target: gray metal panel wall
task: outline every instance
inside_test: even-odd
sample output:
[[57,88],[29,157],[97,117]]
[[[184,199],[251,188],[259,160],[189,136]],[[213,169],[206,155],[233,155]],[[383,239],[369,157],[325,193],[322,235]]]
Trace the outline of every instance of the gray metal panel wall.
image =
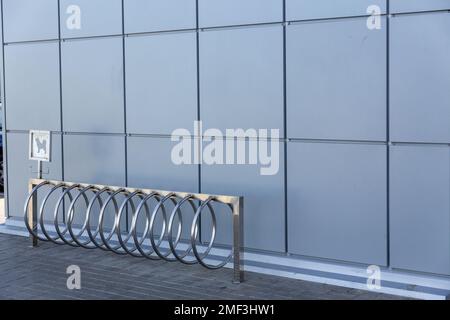
[[391,43],[390,58],[391,70],[390,77],[391,137],[392,141],[450,143],[450,110],[449,106],[450,96],[450,37],[442,35],[444,30],[450,30],[450,13],[433,13],[430,14],[397,16],[391,19]]
[[[61,0],[61,30],[58,30],[58,0],[3,0],[5,42],[19,42],[46,39],[60,40],[61,57],[56,42],[6,44],[6,90],[4,94],[8,147],[9,215],[21,216],[28,166],[25,156],[28,129],[38,128],[55,130],[54,148],[51,177],[69,180],[219,193],[241,194],[245,196],[246,244],[248,248],[362,263],[390,264],[397,268],[448,274],[450,231],[436,225],[438,220],[448,225],[448,170],[449,117],[449,13],[407,13],[381,17],[381,30],[366,30],[367,10],[370,5],[379,5],[382,13],[387,9],[385,0],[285,0],[287,25],[283,25],[283,0],[248,1],[199,0],[173,0],[124,0],[124,13],[118,6],[119,0],[73,1],[81,7],[81,29],[68,32],[66,24],[68,1]],[[257,166],[200,166],[175,167],[168,158],[173,144],[168,136],[174,128],[182,127],[192,131],[192,121],[200,117],[205,128],[280,129],[280,169],[275,176],[261,176]],[[391,12],[446,9],[447,1],[390,0]],[[393,142],[421,144],[407,152],[400,147],[391,147],[391,191],[388,195],[388,143]],[[35,98],[36,109],[31,109],[28,99],[18,97],[17,85],[32,96],[46,93],[44,98]],[[230,238],[231,220],[220,230],[219,241],[226,243]],[[39,56],[31,57],[25,52],[32,46],[49,49],[47,53],[32,49]],[[15,50],[24,52],[24,65],[12,67],[11,61],[23,55]],[[409,246],[415,243],[421,251],[416,255],[431,263],[414,258]],[[205,213],[203,236],[208,237],[207,217]],[[408,213],[405,208],[413,203],[418,210]],[[432,226],[437,234],[432,234],[424,226]],[[419,240],[411,239],[416,229]],[[419,169],[430,173],[423,178]],[[434,206],[430,214],[425,206]],[[22,86],[32,82],[32,89]],[[443,145],[429,147],[430,142]]]
[[[350,19],[292,24],[287,27],[287,107],[288,137],[296,138],[359,140],[368,140],[381,141],[386,139],[386,27],[379,30],[368,30],[365,18]],[[387,22],[383,18],[382,25]]]
[[150,32],[168,30],[193,29],[196,28],[196,0],[125,0],[124,5],[125,33],[131,33]]
[[[111,35],[122,34],[122,0],[60,0],[60,15],[61,37],[65,38],[82,37]],[[71,22],[71,18],[74,14],[70,6],[78,6],[80,9],[80,19],[81,21],[79,29],[68,28],[67,24],[68,20]]]
[[39,40],[58,39],[58,0],[3,0],[4,32],[5,42],[33,41]]
[[193,31],[188,33],[174,33],[126,37],[126,62],[127,70],[126,74],[127,90],[127,132],[145,134],[171,134],[176,128],[192,128],[193,123],[197,118],[197,47],[196,35]]
[[59,61],[59,47],[57,42],[45,42],[43,43],[30,43],[9,45],[5,47],[5,71],[7,75],[5,83],[5,89],[8,94],[8,102],[9,110],[7,117],[8,129],[22,130],[26,130],[31,128],[36,129],[58,131],[60,130],[60,100]]
[[449,231],[450,219],[450,148],[446,146],[392,146],[390,154],[391,160],[390,182],[391,198],[390,205],[391,245],[392,267],[441,274],[450,274],[450,235]]
[[288,235],[290,252],[302,255],[381,265],[387,265],[387,243],[387,204],[386,147],[381,145],[323,143],[289,143],[288,148]]

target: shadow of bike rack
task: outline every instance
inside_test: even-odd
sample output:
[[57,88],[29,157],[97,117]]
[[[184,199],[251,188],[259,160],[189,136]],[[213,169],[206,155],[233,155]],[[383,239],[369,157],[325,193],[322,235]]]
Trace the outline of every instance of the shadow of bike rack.
[[[240,283],[244,280],[243,261],[243,197],[176,192],[68,182],[51,180],[31,179],[29,183],[29,194],[25,202],[24,213],[25,224],[32,238],[33,246],[37,246],[38,241],[50,241],[56,244],[93,249],[97,248],[119,254],[127,254],[137,257],[143,257],[153,260],[178,261],[187,265],[199,264],[208,269],[220,269],[233,260],[233,282]],[[212,203],[222,203],[230,209],[233,229],[233,242],[229,255],[217,264],[207,262],[213,248],[217,229],[217,220]],[[201,246],[199,240],[200,218],[204,209],[208,210],[211,217],[212,227],[211,238],[207,244]],[[181,249],[181,238],[183,227],[183,210],[186,206],[195,213],[190,228],[190,241]],[[44,215],[50,195],[60,193],[53,211],[54,235],[46,229]],[[84,222],[79,230],[75,230],[74,222],[76,203],[81,200],[86,205]],[[113,204],[115,218],[112,230],[105,230],[105,216],[109,204]],[[126,233],[122,231],[121,219],[131,206],[131,224]],[[93,208],[97,203],[99,210],[97,227],[92,227]],[[145,212],[145,226],[143,232],[138,232],[138,219]],[[163,217],[159,237],[155,232],[156,220],[159,214]],[[167,213],[165,204],[168,200],[174,207],[170,214]],[[151,199],[157,202],[152,211],[148,203]],[[45,187],[47,192],[38,196],[38,191]],[[162,243],[168,243],[168,248],[163,248]],[[70,203],[64,202],[69,197]],[[118,201],[119,196],[125,200]]]

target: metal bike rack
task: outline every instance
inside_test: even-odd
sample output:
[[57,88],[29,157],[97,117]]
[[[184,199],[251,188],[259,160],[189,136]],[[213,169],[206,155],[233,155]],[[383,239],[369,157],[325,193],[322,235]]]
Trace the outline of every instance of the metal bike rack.
[[[242,282],[244,277],[243,262],[243,197],[187,193],[90,184],[38,179],[30,179],[29,184],[29,194],[24,207],[24,216],[25,224],[32,238],[33,246],[37,246],[38,241],[50,241],[56,244],[63,244],[90,249],[98,248],[120,254],[127,254],[137,257],[145,257],[152,260],[178,261],[187,265],[199,264],[208,269],[220,269],[233,259],[233,282],[238,283]],[[233,242],[231,251],[227,258],[217,264],[210,264],[205,261],[210,253],[215,241],[217,225],[216,214],[212,206],[214,202],[226,205],[231,210],[233,230]],[[199,222],[202,212],[206,207],[211,215],[212,229],[210,241],[199,249]],[[183,205],[188,206],[195,212],[190,229],[190,240],[186,249],[177,249],[180,243],[183,227]],[[56,236],[52,236],[45,226],[44,213],[49,197],[56,191],[61,192],[56,203],[53,213],[53,220]],[[84,222],[79,231],[74,230],[73,222],[75,216],[76,204],[81,199],[86,205]],[[106,232],[104,226],[105,216],[109,203],[115,208],[115,218],[112,230]],[[131,209],[131,225],[128,229],[125,236],[121,229],[121,219],[129,205]],[[93,208],[97,202],[99,206],[98,225],[92,231],[91,222]],[[144,230],[140,235],[137,230],[138,219],[142,212],[145,212],[146,221]],[[160,212],[163,218],[160,236],[155,236],[155,220]],[[38,211],[38,190],[44,187],[51,188],[41,199],[41,204]],[[168,216],[164,203],[169,200],[174,206],[172,212]],[[148,203],[151,199],[156,200],[157,204],[151,213]],[[118,195],[126,197],[119,206],[117,199]],[[160,246],[165,240],[169,247],[164,249]],[[115,234],[118,244],[113,244],[112,239]],[[67,196],[71,204],[63,203]],[[150,245],[144,246],[144,240],[150,241]],[[176,219],[178,227],[174,228]],[[89,194],[94,196],[89,200]],[[138,198],[138,205],[134,203]],[[61,214],[63,207],[65,212]]]

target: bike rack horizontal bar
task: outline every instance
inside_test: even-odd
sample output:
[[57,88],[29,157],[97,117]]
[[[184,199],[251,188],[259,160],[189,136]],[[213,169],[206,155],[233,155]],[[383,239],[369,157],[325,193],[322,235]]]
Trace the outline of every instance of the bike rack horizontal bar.
[[[229,258],[233,260],[233,283],[241,283],[244,279],[243,249],[244,237],[243,219],[244,209],[244,198],[240,196],[216,195],[197,193],[177,192],[143,188],[134,188],[114,186],[60,181],[56,180],[29,179],[29,194],[24,209],[24,219],[31,236],[33,246],[37,246],[38,240],[49,241],[59,244],[67,244],[86,247],[85,244],[80,246],[80,240],[73,234],[71,226],[75,213],[75,202],[83,196],[87,204],[88,199],[86,195],[87,190],[94,192],[94,199],[90,202],[97,200],[97,192],[106,192],[114,203],[116,210],[114,229],[118,236],[122,239],[122,234],[120,230],[120,213],[114,197],[118,194],[128,195],[127,199],[120,207],[128,206],[130,200],[133,207],[133,218],[134,222],[124,244],[120,241],[121,247],[117,246],[113,249],[108,242],[112,237],[105,237],[102,228],[102,220],[99,219],[99,230],[102,244],[97,243],[97,233],[92,237],[89,221],[91,212],[88,207],[86,211],[87,227],[83,230],[88,231],[91,242],[99,248],[122,254],[127,253],[137,256],[145,256],[141,246],[149,233],[148,224],[150,224],[150,238],[153,250],[158,256],[145,255],[148,259],[156,259],[161,258],[167,261],[180,261],[187,264],[199,263],[203,266],[210,269],[217,269],[222,267],[229,261],[227,260],[217,266],[212,266],[204,262],[213,245],[216,230],[215,213],[211,205],[214,202],[225,204],[231,209],[232,217],[232,235],[233,239],[231,252]],[[64,236],[59,232],[58,205],[54,212],[55,218],[54,222],[61,238],[52,238],[43,229],[43,213],[45,201],[38,211],[38,190],[44,186],[52,187],[44,199],[48,198],[52,192],[58,188],[64,191],[60,197],[59,204],[67,194],[71,202],[69,206],[69,220],[66,224]],[[196,213],[191,226],[191,244],[182,257],[177,253],[176,247],[178,243],[182,226],[182,216],[181,205],[185,202],[189,202]],[[211,241],[205,252],[200,255],[197,251],[197,239],[199,231],[199,218],[204,208],[208,208],[213,219],[213,229]],[[138,241],[136,222],[140,213],[134,206],[132,198],[136,195],[141,199],[137,207],[140,211],[144,206],[147,213],[147,223],[142,241]],[[156,244],[153,238],[153,221],[161,208],[164,219],[163,229],[160,241]],[[162,238],[167,235],[171,250],[166,255],[162,255],[159,249]],[[150,218],[147,202],[149,198],[153,197],[159,202]],[[173,221],[177,214],[179,219],[179,233],[174,242],[172,234]],[[168,220],[165,212],[164,201],[171,200],[175,207]],[[106,211],[107,201],[102,206],[102,200],[98,200],[101,205],[100,216]],[[133,234],[134,246],[132,251],[127,244]],[[183,259],[192,253],[197,261]],[[45,237],[38,235],[39,225],[44,233]],[[76,198],[72,196],[71,191],[79,192]],[[69,228],[71,239],[67,240],[66,237]],[[199,204],[198,209],[194,202]],[[77,236],[81,237],[83,231]]]

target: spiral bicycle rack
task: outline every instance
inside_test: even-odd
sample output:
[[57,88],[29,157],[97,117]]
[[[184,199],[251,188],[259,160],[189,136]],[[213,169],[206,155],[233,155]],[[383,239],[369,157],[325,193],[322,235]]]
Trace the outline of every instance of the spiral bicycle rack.
[[[177,261],[189,265],[199,264],[208,269],[220,269],[232,261],[233,265],[233,282],[240,283],[244,280],[243,261],[243,197],[176,192],[68,182],[52,180],[32,179],[29,182],[29,194],[26,200],[24,210],[24,220],[33,242],[34,247],[38,245],[38,241],[49,241],[56,244],[93,249],[97,248],[119,254],[127,254],[137,257],[143,257],[153,260]],[[212,205],[214,203],[225,204],[231,211],[233,240],[229,255],[217,264],[213,264],[207,261],[213,248],[217,229],[216,213]],[[205,208],[209,211],[212,227],[211,237],[207,244],[202,245],[199,240],[200,218]],[[190,228],[190,238],[181,250],[181,236],[183,227],[184,207],[192,211],[194,215]],[[44,212],[49,205],[48,201],[52,193],[58,197],[53,213],[54,237],[46,227]],[[79,230],[75,230],[74,221],[77,201],[84,203],[86,207],[83,224]],[[108,207],[114,208],[115,217],[112,230],[105,230],[105,216]],[[121,220],[127,211],[131,206],[131,225],[125,233],[121,224]],[[96,226],[92,226],[93,208],[96,204],[100,209]],[[145,213],[144,232],[138,232],[138,219]],[[162,215],[162,227],[155,232],[156,218]],[[153,199],[157,203],[152,210],[147,203]],[[166,210],[165,201],[173,206],[171,212]],[[38,195],[40,189],[45,187],[45,191]],[[168,244],[168,248],[163,248],[163,243]],[[118,201],[119,196],[124,200]],[[70,203],[65,202],[66,197]]]

